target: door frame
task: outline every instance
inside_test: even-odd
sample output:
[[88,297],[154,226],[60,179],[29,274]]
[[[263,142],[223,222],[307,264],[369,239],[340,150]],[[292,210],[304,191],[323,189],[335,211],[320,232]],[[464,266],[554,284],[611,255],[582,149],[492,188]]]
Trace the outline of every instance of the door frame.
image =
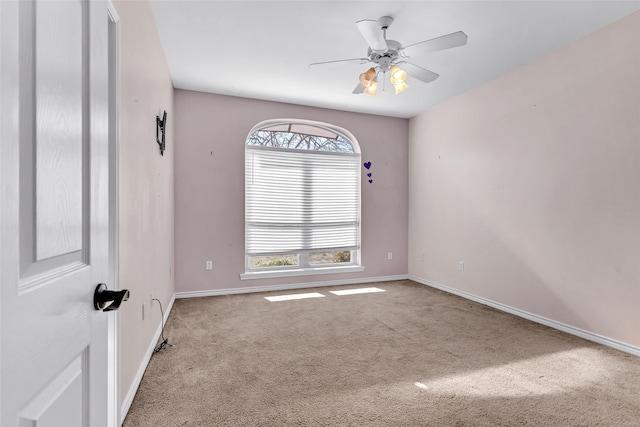
[[[109,107],[109,159],[108,163],[109,177],[109,278],[110,288],[120,290],[119,275],[119,144],[120,140],[119,129],[120,99],[119,95],[120,83],[120,18],[111,0],[107,0],[108,26]],[[121,427],[122,423],[120,407],[120,351],[119,310],[115,310],[109,318],[108,325],[108,386],[107,394],[108,398],[108,425]]]

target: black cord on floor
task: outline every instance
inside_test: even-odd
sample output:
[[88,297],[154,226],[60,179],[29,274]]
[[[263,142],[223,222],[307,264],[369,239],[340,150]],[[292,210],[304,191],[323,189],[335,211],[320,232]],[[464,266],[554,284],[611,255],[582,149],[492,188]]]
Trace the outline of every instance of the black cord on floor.
[[161,331],[162,343],[158,344],[154,351],[155,354],[161,350],[166,349],[167,345],[172,345],[168,343],[168,339],[164,337],[164,315],[162,307],[162,305],[159,299],[153,297],[152,301],[154,300],[158,302],[160,308],[161,314]]

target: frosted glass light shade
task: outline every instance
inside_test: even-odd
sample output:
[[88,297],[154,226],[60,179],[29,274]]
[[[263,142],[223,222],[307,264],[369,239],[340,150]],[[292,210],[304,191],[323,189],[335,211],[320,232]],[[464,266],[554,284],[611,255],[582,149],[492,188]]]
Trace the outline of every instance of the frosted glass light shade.
[[408,88],[410,86],[403,81],[400,82],[395,84],[394,83],[395,93],[396,95],[402,92]]
[[378,83],[376,81],[372,81],[370,85],[371,86],[366,87],[364,91],[364,93],[368,94],[369,95],[374,96],[376,95]]
[[401,69],[396,65],[394,65],[389,71],[392,84],[396,85],[396,82],[402,82],[406,79],[407,75],[406,71],[405,71]]
[[374,68],[371,68],[365,72],[360,74],[359,79],[360,84],[366,88],[370,87],[374,81],[375,75],[376,75],[375,70]]

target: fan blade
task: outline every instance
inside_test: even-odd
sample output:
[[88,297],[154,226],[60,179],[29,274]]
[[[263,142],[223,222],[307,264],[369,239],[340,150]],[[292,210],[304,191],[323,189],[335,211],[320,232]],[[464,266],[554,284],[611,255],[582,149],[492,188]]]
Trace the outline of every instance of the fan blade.
[[355,94],[362,94],[364,91],[365,87],[363,85],[359,84],[355,88],[352,93]]
[[363,64],[370,61],[369,60],[368,58],[354,58],[352,59],[345,59],[329,61],[322,62],[318,62],[309,64],[309,67],[329,64],[347,62],[360,62],[358,63]]
[[401,61],[397,63],[408,73],[408,75],[421,81],[425,83],[429,83],[437,79],[439,75],[433,72],[413,64],[408,62]]
[[370,48],[374,51],[378,52],[382,52],[387,51],[388,47],[379,23],[375,20],[363,20],[356,22],[356,26],[366,41]]
[[461,31],[453,33],[421,42],[410,45],[403,48],[400,53],[402,57],[414,57],[425,53],[437,51],[465,45],[467,41],[467,35]]

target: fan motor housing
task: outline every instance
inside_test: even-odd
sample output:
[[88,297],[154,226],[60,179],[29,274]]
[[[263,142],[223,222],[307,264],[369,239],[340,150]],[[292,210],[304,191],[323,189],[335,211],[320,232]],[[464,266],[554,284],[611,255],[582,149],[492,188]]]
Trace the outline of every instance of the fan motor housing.
[[399,52],[402,48],[402,44],[397,41],[393,40],[386,40],[387,46],[387,50],[383,52],[376,52],[369,48],[368,51],[368,57],[370,61],[379,65],[381,70],[385,71],[389,69],[393,63],[397,60],[399,56]]

